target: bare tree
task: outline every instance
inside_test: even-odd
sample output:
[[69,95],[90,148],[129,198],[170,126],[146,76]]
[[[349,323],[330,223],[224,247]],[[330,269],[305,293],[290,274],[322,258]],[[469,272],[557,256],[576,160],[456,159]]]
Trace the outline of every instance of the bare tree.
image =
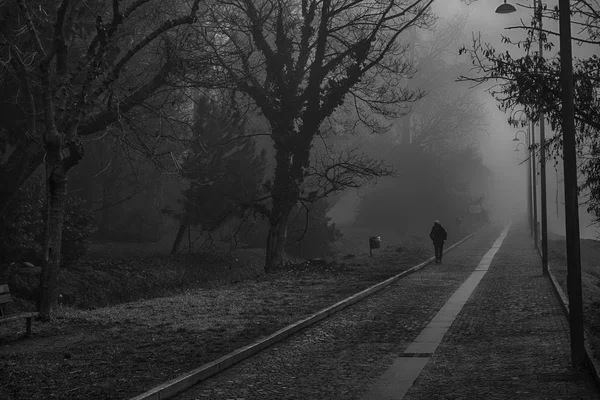
[[404,84],[413,72],[405,57],[407,47],[400,44],[398,39],[410,27],[430,24],[432,20],[430,12],[431,0],[228,0],[207,2],[208,22],[199,30],[200,42],[211,50],[207,57],[213,61],[212,77],[205,84],[214,87],[229,87],[244,93],[253,100],[268,121],[275,152],[276,165],[273,178],[266,186],[269,192],[270,206],[267,211],[270,222],[265,268],[267,272],[277,269],[283,261],[289,216],[298,200],[306,196],[304,182],[311,170],[310,159],[311,148],[323,121],[344,103],[353,105],[357,119],[373,129],[385,129],[385,121],[380,118],[397,116],[402,110],[401,104],[418,98],[419,93],[408,90]]
[[128,111],[141,104],[166,82],[168,74],[175,66],[168,44],[176,39],[182,28],[195,22],[200,0],[164,3],[150,0],[138,0],[124,4],[120,1],[73,2],[68,0],[46,2],[17,0],[18,9],[14,11],[17,30],[6,30],[1,38],[3,57],[2,71],[13,77],[19,90],[14,94],[15,102],[26,110],[27,128],[2,171],[2,178],[16,172],[16,176],[5,181],[0,205],[3,209],[11,195],[43,160],[46,172],[47,212],[44,259],[40,281],[39,309],[43,318],[49,318],[56,302],[62,230],[67,192],[67,172],[83,158],[82,136],[89,135],[121,120]]
[[403,144],[415,144],[438,154],[447,152],[451,149],[463,148],[472,145],[485,128],[486,117],[482,102],[478,100],[475,92],[469,88],[459,88],[452,78],[462,71],[467,71],[471,65],[458,59],[458,46],[460,45],[467,19],[467,14],[460,14],[443,23],[437,23],[435,30],[423,31],[413,30],[411,40],[414,44],[410,53],[418,70],[410,83],[420,88],[426,93],[424,101],[417,102],[411,109],[411,113],[399,119],[396,128],[392,130]]

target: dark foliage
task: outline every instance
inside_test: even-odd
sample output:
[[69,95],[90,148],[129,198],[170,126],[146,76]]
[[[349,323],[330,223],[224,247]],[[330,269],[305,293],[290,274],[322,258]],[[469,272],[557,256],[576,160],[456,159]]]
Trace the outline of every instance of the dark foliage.
[[[0,260],[4,262],[27,261],[37,265],[41,264],[43,257],[43,247],[45,212],[45,202],[43,184],[43,178],[40,174],[36,174],[24,185],[20,189],[14,201],[10,203],[8,211],[0,219]],[[70,196],[67,203],[62,237],[61,258],[63,266],[75,261],[84,255],[88,244],[88,239],[95,230],[92,213],[86,208],[84,201],[75,196]]]
[[244,218],[250,206],[260,193],[266,162],[266,153],[257,151],[255,142],[249,134],[245,118],[239,115],[230,105],[202,98],[196,106],[193,132],[194,136],[185,155],[180,174],[190,185],[183,191],[181,199],[182,212],[175,214],[178,219],[183,220],[188,224],[209,232],[215,230],[231,217]]
[[[326,258],[332,256],[332,244],[342,236],[339,230],[327,214],[331,208],[327,199],[322,199],[313,203],[303,204],[294,208],[288,229],[288,240],[286,248],[286,254],[307,259],[318,258]],[[255,248],[265,248],[269,225],[267,218],[257,218],[241,231],[239,239],[245,246]]]
[[340,232],[327,214],[331,207],[326,200],[321,200],[311,204],[303,205],[297,209],[295,216],[291,221],[289,229],[288,244],[286,248],[286,252],[292,255],[309,259],[314,258],[324,258],[332,256],[331,245],[342,236]]

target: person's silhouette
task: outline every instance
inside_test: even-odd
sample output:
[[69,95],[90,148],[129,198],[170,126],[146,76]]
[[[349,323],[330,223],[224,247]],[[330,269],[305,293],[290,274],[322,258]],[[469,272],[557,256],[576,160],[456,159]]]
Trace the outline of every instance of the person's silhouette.
[[436,219],[430,233],[430,237],[433,242],[435,254],[435,263],[442,263],[443,249],[444,242],[447,238],[447,232],[437,219]]

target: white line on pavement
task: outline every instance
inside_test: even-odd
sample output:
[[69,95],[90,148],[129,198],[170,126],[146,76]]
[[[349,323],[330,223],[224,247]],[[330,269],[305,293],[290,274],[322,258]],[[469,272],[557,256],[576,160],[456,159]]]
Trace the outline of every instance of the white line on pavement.
[[401,400],[425,367],[431,356],[437,348],[464,305],[487,271],[495,255],[501,246],[513,222],[509,222],[500,235],[469,277],[456,291],[410,345],[404,350],[404,357],[398,357],[388,369],[360,400]]

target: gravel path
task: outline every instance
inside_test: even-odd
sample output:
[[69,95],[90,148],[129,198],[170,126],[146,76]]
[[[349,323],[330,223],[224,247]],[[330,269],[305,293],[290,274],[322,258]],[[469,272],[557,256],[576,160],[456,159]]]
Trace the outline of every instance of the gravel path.
[[358,399],[377,379],[403,350],[421,331],[451,295],[470,274],[500,233],[501,227],[489,227],[454,250],[446,254],[442,265],[432,264],[378,293],[347,309],[313,326],[206,381],[200,383],[174,398],[180,400],[205,399],[223,400],[232,399],[242,400],[261,399]]

